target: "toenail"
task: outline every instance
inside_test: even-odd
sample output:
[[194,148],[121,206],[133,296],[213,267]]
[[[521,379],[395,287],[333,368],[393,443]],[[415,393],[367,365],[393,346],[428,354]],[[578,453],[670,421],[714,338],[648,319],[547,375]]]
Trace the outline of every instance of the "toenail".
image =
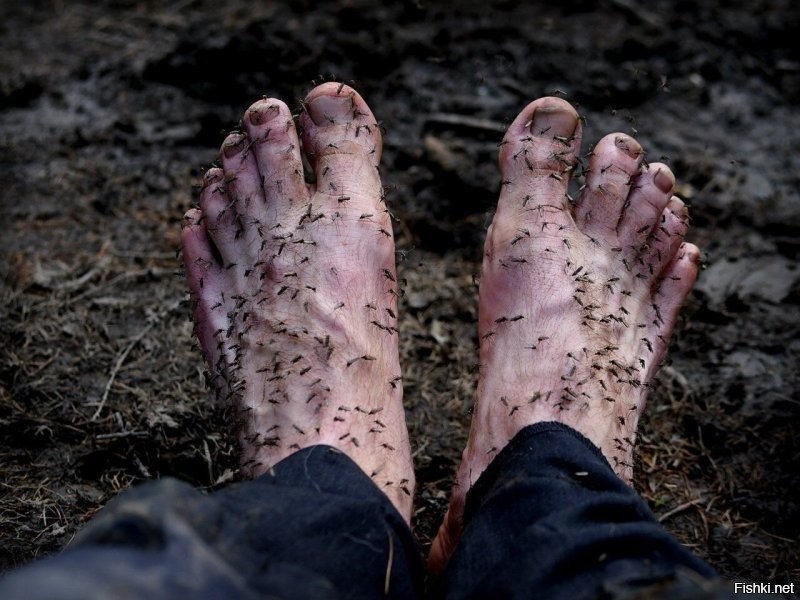
[[627,154],[632,158],[638,160],[644,153],[643,149],[639,143],[634,139],[628,136],[624,136],[620,135],[615,138],[615,145],[621,150]]
[[248,112],[248,117],[253,125],[262,125],[274,119],[280,115],[280,108],[278,105],[265,102],[261,102],[251,106]]
[[539,136],[566,138],[571,138],[577,128],[579,119],[575,112],[565,107],[559,106],[544,106],[535,109],[530,128],[532,134]]
[[674,214],[677,210],[678,211],[687,215],[688,217],[688,210],[685,204],[682,199],[677,196],[672,196],[667,206]]
[[669,193],[673,190],[675,183],[674,175],[669,170],[659,169],[654,176],[654,183],[663,193]]
[[[703,267],[703,260],[702,255],[695,249],[697,248],[692,248],[690,252],[690,258],[695,265],[699,267]],[[686,252],[686,243],[682,244],[682,249]]]
[[246,137],[240,134],[233,134],[228,137],[223,144],[222,150],[225,157],[230,158],[238,154],[243,150]]
[[218,168],[213,168],[205,172],[204,178],[204,184],[209,185],[215,182],[222,180],[223,176],[223,171]]
[[350,122],[354,116],[354,101],[352,95],[336,96],[321,95],[313,99],[308,105],[308,113],[316,125],[321,126]]

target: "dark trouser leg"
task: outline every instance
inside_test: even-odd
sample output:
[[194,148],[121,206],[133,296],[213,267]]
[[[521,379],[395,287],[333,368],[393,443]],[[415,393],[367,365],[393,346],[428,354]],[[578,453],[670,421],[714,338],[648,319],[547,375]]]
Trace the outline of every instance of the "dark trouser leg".
[[350,458],[329,446],[315,446],[296,453],[277,464],[269,474],[207,496],[176,480],[165,480],[130,490],[108,505],[64,552],[13,572],[0,582],[0,599],[55,599],[168,598],[238,599],[263,598],[303,599],[332,598],[416,598],[421,580],[421,564],[409,527],[387,498]]
[[624,590],[666,581],[675,576],[700,579],[716,575],[709,566],[694,556],[661,527],[641,498],[617,477],[598,449],[575,430],[558,423],[541,423],[524,428],[493,461],[468,494],[463,537],[444,574],[441,584],[442,596],[449,598],[544,598],[550,600],[613,597]]

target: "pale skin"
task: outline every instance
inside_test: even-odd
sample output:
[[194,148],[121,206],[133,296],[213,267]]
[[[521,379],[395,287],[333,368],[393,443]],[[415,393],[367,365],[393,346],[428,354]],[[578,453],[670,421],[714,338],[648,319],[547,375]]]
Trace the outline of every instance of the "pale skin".
[[[227,136],[220,151],[220,167],[207,171],[199,207],[186,213],[183,235],[184,256],[198,337],[219,398],[238,412],[243,474],[255,477],[300,448],[326,443],[348,455],[381,489],[410,523],[415,478],[403,408],[397,325],[397,287],[392,229],[377,170],[383,141],[374,116],[360,95],[347,85],[328,82],[309,92],[299,119],[300,135],[285,103],[274,99],[259,100],[244,113],[244,131]],[[649,386],[662,360],[681,305],[696,278],[699,250],[683,240],[689,220],[685,205],[673,194],[676,179],[665,164],[644,164],[642,146],[625,134],[610,134],[597,143],[589,159],[585,187],[574,201],[567,196],[568,179],[580,153],[581,125],[574,108],[559,98],[542,98],[527,106],[509,128],[500,148],[501,194],[486,240],[479,296],[480,375],[472,425],[445,520],[433,545],[428,566],[441,571],[459,540],[466,493],[500,450],[527,424],[558,420],[581,432],[600,449],[621,479],[630,481],[636,428]],[[302,151],[316,175],[314,184],[303,179]]]

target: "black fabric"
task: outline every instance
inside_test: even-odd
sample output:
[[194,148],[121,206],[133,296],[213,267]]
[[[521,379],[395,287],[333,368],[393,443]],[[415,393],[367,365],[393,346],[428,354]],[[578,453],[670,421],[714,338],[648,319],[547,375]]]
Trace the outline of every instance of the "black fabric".
[[329,446],[316,446],[296,452],[259,478],[206,495],[176,480],[168,479],[134,488],[108,505],[64,552],[16,571],[0,582],[0,599],[182,599],[186,598],[221,599],[281,598],[290,599],[405,599],[419,597],[423,568],[409,527],[388,499],[350,458]]
[[[316,446],[292,454],[263,476],[207,496],[176,480],[163,480],[128,491],[107,506],[63,553],[26,566],[0,580],[0,598],[37,600],[198,598],[203,599],[381,599],[421,597],[422,567],[410,529],[386,497],[352,460],[332,447]],[[432,595],[451,599],[462,598],[702,598],[721,597],[711,568],[691,554],[661,527],[640,497],[617,477],[598,449],[575,430],[557,423],[543,423],[524,428],[498,455],[467,496],[464,537]]]
[[641,498],[617,477],[597,447],[575,430],[559,423],[537,423],[524,428],[498,455],[468,493],[465,511],[463,537],[439,585],[439,594],[449,599],[466,598],[521,598],[572,599],[614,597],[623,589],[648,587],[675,576],[678,571],[702,577],[714,577],[714,570],[694,556],[663,529]]

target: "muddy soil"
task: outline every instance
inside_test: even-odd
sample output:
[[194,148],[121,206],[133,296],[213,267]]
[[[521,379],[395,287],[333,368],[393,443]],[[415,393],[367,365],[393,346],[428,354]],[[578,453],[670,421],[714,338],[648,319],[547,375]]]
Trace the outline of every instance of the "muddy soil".
[[777,582],[800,581],[800,463],[798,363],[800,356],[800,200],[800,116],[799,8],[790,1],[707,2],[606,0],[548,3],[487,0],[475,4],[371,1],[217,2],[197,0],[117,2],[38,1],[0,4],[0,272],[0,568],[6,569],[58,549],[115,494],[143,480],[173,475],[210,490],[237,478],[235,448],[205,383],[177,258],[181,214],[196,200],[199,176],[251,100],[269,94],[296,105],[317,79],[353,81],[385,127],[384,178],[389,187],[405,287],[401,324],[406,402],[419,483],[414,528],[424,547],[436,531],[469,422],[477,357],[475,286],[482,240],[499,187],[495,155],[505,126],[532,97],[559,93],[577,105],[586,122],[587,143],[614,129],[637,135],[651,159],[669,162],[679,178],[679,194],[693,207],[690,240],[703,248],[706,267],[688,303],[642,429],[635,483],[666,527],[725,575]]

